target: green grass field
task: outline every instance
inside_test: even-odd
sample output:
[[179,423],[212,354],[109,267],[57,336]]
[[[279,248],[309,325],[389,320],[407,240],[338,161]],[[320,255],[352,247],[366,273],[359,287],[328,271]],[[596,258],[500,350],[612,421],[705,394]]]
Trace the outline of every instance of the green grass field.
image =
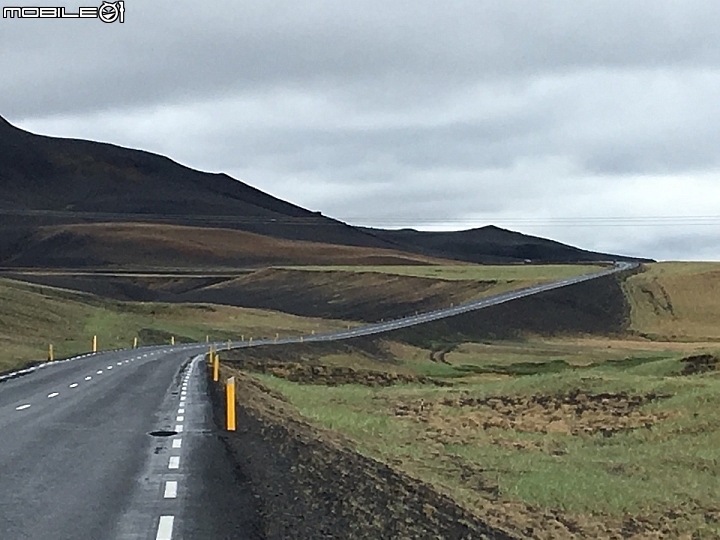
[[[720,525],[701,516],[717,511],[717,493],[720,474],[720,372],[688,376],[681,375],[684,355],[720,352],[720,345],[706,344],[649,343],[645,350],[642,342],[615,340],[537,340],[516,343],[470,344],[447,356],[448,364],[438,364],[406,347],[404,361],[390,369],[409,371],[453,382],[452,388],[413,384],[384,388],[353,385],[330,387],[296,383],[269,375],[256,375],[264,384],[284,395],[311,423],[349,436],[360,453],[383,461],[437,487],[480,515],[490,507],[517,504],[560,512],[587,522],[619,522],[629,515],[660,519],[666,512],[677,511],[671,534],[697,534],[691,538],[719,538]],[[597,398],[587,410],[566,397],[574,392]],[[352,364],[356,360],[333,357],[329,364]],[[511,400],[508,405],[487,400],[495,396]],[[662,396],[645,402],[632,401],[646,395]],[[366,358],[363,368],[372,368]],[[374,369],[385,369],[379,361]]]
[[67,357],[91,350],[92,335],[97,335],[100,349],[111,349],[131,346],[135,337],[139,337],[140,345],[168,343],[172,335],[179,341],[204,341],[208,335],[211,340],[270,337],[277,332],[283,335],[308,334],[312,331],[346,328],[345,322],[298,317],[278,312],[213,305],[144,303],[119,302],[87,294],[0,278],[0,372],[19,367],[29,362],[47,359],[48,344],[53,344],[56,358]]
[[304,266],[284,267],[292,270],[335,272],[367,272],[458,281],[493,281],[512,282],[517,281],[537,282],[568,278],[601,270],[603,266],[595,265],[484,265],[467,264],[461,265],[434,266],[430,265],[387,266]]

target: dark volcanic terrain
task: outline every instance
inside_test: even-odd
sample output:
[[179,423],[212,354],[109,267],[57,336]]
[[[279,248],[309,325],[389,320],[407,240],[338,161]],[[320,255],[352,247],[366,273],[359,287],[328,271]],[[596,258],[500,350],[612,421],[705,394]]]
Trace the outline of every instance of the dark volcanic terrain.
[[[100,245],[107,241],[112,229],[68,228],[72,224],[135,224],[176,225],[194,227],[184,231],[185,243],[204,247],[211,238],[202,229],[240,230],[278,239],[393,250],[395,254],[377,256],[377,264],[398,264],[397,252],[473,262],[499,263],[532,261],[547,262],[618,260],[623,257],[590,252],[555,242],[493,227],[457,232],[433,233],[410,230],[394,231],[354,227],[273,197],[226,175],[196,171],[160,155],[98,142],[35,135],[15,127],[0,117],[0,266],[19,266],[166,265],[183,267],[197,264],[187,250],[174,250],[171,256],[154,260],[147,252],[155,249],[138,249],[139,244],[112,240],[120,252],[109,258]],[[213,264],[244,264],[236,254]],[[172,236],[171,231],[155,228],[153,237]],[[251,255],[249,265],[274,264],[260,257],[253,261]],[[121,236],[128,237],[128,225],[114,229]],[[313,250],[312,246],[304,245],[305,253]],[[150,235],[133,233],[148,240]],[[324,265],[334,262],[323,258]],[[249,246],[251,242],[237,242]]]

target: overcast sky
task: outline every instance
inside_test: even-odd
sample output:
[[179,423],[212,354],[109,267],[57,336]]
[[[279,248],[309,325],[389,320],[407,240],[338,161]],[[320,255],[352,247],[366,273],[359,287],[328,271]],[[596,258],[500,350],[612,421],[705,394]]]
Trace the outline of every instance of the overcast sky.
[[[720,259],[720,1],[546,0],[380,0],[225,0],[201,1],[126,0],[124,23],[105,24],[97,20],[0,19],[0,114],[17,126],[43,134],[99,140],[160,153],[197,169],[221,171],[283,199],[357,225],[446,230],[493,224],[591,249],[661,259]],[[32,1],[28,5],[77,7],[99,5],[100,1]]]

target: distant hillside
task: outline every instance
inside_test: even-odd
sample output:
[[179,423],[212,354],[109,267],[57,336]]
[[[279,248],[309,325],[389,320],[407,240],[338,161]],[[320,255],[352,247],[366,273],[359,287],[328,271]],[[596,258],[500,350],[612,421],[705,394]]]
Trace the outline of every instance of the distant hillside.
[[410,229],[396,230],[362,229],[367,233],[402,248],[431,256],[440,256],[453,259],[477,263],[542,262],[606,261],[613,260],[641,260],[616,255],[592,252],[543,238],[523,234],[492,226],[453,232],[422,232]]
[[400,251],[384,249],[279,239],[247,232],[228,229],[158,224],[128,223],[96,223],[39,227],[3,264],[14,267],[71,268],[245,268],[290,265],[398,265],[443,264],[449,261]]
[[[30,246],[43,234],[52,236],[50,228],[83,223],[151,223],[240,230],[280,239],[393,250],[436,257],[475,262],[559,262],[622,259],[618,256],[593,253],[555,242],[491,227],[469,231],[442,233],[372,229],[354,227],[281,200],[223,174],[200,172],[181,165],[164,156],[103,143],[35,135],[17,128],[0,117],[0,265],[17,264],[22,260],[29,261],[29,252],[41,253],[43,248]],[[131,251],[127,255],[136,265],[143,262]],[[53,246],[57,249],[62,238],[57,231]]]

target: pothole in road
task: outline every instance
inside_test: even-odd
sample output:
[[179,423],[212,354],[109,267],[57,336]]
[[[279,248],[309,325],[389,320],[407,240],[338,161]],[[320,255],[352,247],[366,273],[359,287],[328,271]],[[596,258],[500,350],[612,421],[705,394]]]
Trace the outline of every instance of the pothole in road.
[[158,431],[153,431],[148,434],[154,437],[168,437],[172,436],[177,435],[177,431],[165,430],[156,430]]

